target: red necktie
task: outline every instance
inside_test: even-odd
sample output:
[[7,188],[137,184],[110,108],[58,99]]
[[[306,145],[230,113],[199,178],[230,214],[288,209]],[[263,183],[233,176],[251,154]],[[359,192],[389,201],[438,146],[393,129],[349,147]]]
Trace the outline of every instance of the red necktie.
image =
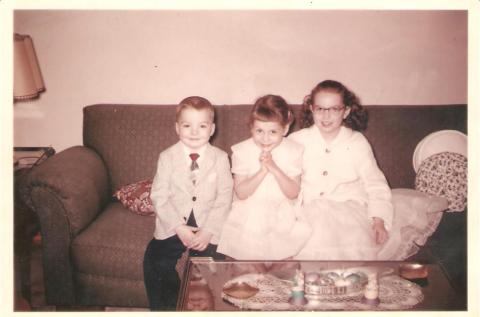
[[200,155],[197,153],[192,153],[189,155],[192,161],[190,168],[192,172],[193,171],[197,169],[199,169],[198,162],[197,164],[197,159],[198,159]]

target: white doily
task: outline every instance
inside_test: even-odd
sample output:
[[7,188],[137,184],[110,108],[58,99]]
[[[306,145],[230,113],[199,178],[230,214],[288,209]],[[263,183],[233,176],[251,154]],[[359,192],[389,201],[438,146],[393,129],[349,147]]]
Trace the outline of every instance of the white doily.
[[243,310],[281,311],[296,310],[401,310],[405,310],[410,308],[421,302],[424,298],[421,288],[417,285],[395,275],[381,277],[379,280],[379,295],[380,303],[377,307],[362,303],[362,295],[330,295],[318,301],[311,301],[305,305],[293,305],[289,303],[292,281],[282,280],[268,274],[246,274],[228,281],[225,286],[235,283],[243,282],[258,288],[259,292],[253,297],[246,299],[239,299],[229,296],[222,292],[222,298]]
[[224,287],[227,287],[234,283],[245,283],[251,286],[258,288],[259,292],[254,296],[244,300],[232,297],[222,292],[222,298],[242,309],[249,310],[290,310],[291,306],[288,301],[290,297],[290,289],[293,284],[292,281],[282,280],[268,274],[265,275],[261,274],[246,274],[237,277],[225,283]]

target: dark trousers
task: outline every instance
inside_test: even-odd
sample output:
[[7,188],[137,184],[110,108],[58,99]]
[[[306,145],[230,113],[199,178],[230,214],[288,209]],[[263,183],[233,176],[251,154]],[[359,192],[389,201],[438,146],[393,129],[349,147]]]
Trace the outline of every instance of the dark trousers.
[[[186,248],[177,235],[173,236],[163,240],[152,239],[149,243],[145,252],[143,265],[144,273],[144,281],[151,311],[175,310],[180,284],[180,280],[175,268],[177,262],[182,255]],[[224,256],[216,252],[217,246],[210,243],[204,251],[189,250],[189,256],[207,256],[223,260]],[[186,225],[197,227],[196,222],[192,211]]]

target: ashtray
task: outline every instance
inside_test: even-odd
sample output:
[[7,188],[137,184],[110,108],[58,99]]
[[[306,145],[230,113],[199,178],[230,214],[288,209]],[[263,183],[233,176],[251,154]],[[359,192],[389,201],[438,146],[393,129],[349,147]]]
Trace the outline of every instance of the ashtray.
[[426,266],[421,264],[415,263],[406,263],[408,264],[404,264],[400,265],[399,270],[399,275],[404,278],[409,280],[416,279],[423,279],[428,277],[428,270]]
[[253,296],[259,292],[259,289],[244,282],[235,282],[227,286],[224,286],[223,291],[225,294],[234,298],[241,299],[245,299],[249,298]]

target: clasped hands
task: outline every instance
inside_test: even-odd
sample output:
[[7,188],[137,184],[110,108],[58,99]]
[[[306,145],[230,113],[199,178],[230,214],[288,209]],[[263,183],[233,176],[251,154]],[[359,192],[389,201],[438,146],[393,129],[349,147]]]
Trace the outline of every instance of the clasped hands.
[[201,229],[197,227],[193,227],[188,225],[181,225],[175,229],[175,231],[181,241],[186,248],[193,249],[199,251],[204,251],[207,247],[213,235],[213,234],[207,231]]
[[276,169],[278,169],[278,167],[274,161],[270,152],[271,151],[264,151],[266,150],[262,151],[260,155],[259,160],[261,164],[261,168],[266,172],[271,172]]

